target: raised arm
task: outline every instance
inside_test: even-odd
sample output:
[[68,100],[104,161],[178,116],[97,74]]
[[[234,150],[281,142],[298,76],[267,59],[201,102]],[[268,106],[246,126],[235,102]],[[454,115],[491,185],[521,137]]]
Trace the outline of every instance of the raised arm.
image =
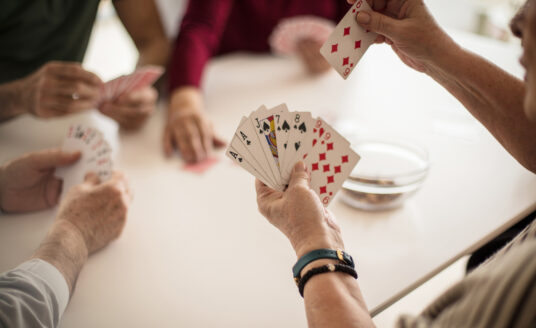
[[[311,251],[319,249],[344,249],[344,245],[340,234],[340,230],[331,213],[324,208],[319,199],[309,185],[309,176],[303,163],[299,162],[294,167],[288,187],[284,193],[271,189],[257,180],[256,185],[258,206],[261,213],[288,238],[296,254],[298,259]],[[374,327],[356,280],[346,273],[330,272],[313,276],[304,286],[304,300],[309,327]],[[328,264],[335,264],[339,261],[329,259],[315,260],[303,268],[301,276],[310,270]]]
[[368,0],[375,11],[358,13],[357,22],[362,26],[380,34],[379,41],[389,44],[402,61],[412,68],[427,74],[443,86],[451,93],[468,109],[470,113],[484,125],[505,148],[513,156],[524,166],[531,171],[536,172],[536,148],[533,143],[536,138],[536,125],[528,120],[523,112],[524,83],[485,59],[459,46],[441,29],[430,14],[422,0]]

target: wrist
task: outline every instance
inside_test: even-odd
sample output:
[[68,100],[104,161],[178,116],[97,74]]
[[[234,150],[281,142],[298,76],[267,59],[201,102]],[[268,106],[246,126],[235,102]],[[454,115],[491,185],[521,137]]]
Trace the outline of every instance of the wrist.
[[70,293],[74,288],[79,272],[87,260],[88,256],[88,249],[84,237],[78,229],[71,223],[65,220],[57,220],[52,227],[45,239],[36,251],[32,257],[41,259],[55,266],[62,274],[65,278],[69,287]]
[[3,110],[4,112],[0,117],[0,121],[11,118],[30,112],[30,107],[27,103],[29,97],[26,94],[25,89],[23,85],[23,80],[18,80],[10,82],[0,85],[0,103],[2,103],[4,108]]
[[344,245],[340,236],[335,236],[338,235],[336,232],[332,233],[326,233],[315,235],[310,234],[305,238],[297,238],[290,241],[296,253],[298,259],[310,252],[314,250],[321,249],[330,249],[335,250],[339,249],[344,250]]
[[435,39],[429,47],[428,56],[428,60],[425,61],[425,66],[426,68],[425,73],[432,77],[439,71],[454,67],[454,66],[458,65],[457,58],[464,50],[445,32],[442,29],[440,32],[442,36]]

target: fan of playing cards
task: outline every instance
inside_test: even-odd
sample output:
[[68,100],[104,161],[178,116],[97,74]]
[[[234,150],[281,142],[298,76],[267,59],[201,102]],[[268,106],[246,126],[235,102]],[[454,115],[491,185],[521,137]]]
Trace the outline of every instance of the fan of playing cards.
[[269,110],[264,106],[251,113],[249,117],[243,117],[225,154],[239,165],[268,186],[282,192],[288,184],[294,164],[300,160],[304,162],[311,176],[311,187],[319,196],[325,207],[329,204],[361,157],[350,148],[350,143],[323,120],[319,118],[313,118],[309,112],[289,112],[285,103]]
[[127,75],[123,75],[109,81],[104,84],[101,90],[99,104],[108,101],[113,101],[123,94],[139,89],[143,88],[152,84],[163,74],[164,70],[161,66],[145,66],[138,69],[131,74]]
[[110,178],[113,170],[113,166],[111,158],[112,151],[107,141],[99,130],[79,124],[75,124],[70,127],[62,146],[62,151],[67,152],[81,152],[81,158],[73,166],[57,168],[55,175],[63,179],[63,190],[62,194],[66,192],[73,186],[83,182],[86,174],[90,172],[96,173],[102,182]]
[[278,54],[287,55],[295,53],[297,43],[303,39],[309,39],[314,40],[321,44],[325,42],[334,29],[334,24],[330,21],[323,18],[312,16],[297,16],[282,20],[274,29],[269,39],[269,43],[273,52]]

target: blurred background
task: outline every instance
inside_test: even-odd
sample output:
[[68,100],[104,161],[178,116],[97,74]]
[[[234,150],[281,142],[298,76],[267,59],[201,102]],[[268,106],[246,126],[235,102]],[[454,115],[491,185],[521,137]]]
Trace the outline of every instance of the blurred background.
[[[525,0],[424,0],[437,20],[447,31],[457,30],[477,34],[487,38],[498,40],[507,43],[520,43],[517,39],[513,37],[509,29],[509,21]],[[120,74],[129,73],[135,66],[137,58],[137,52],[133,44],[116,15],[111,0],[102,0],[100,6],[98,15],[84,64],[86,68],[94,71],[105,80],[113,78]],[[181,19],[189,0],[156,0],[166,33],[170,39],[174,38],[178,31]],[[113,56],[97,50],[104,48],[117,53],[121,53],[122,57]]]
[[[475,33],[507,42],[510,42],[514,40],[508,28],[508,23],[510,19],[525,0],[452,0],[448,1],[442,0],[425,0],[431,11],[441,25],[445,27],[457,29]],[[172,38],[176,35],[181,18],[188,0],[157,0],[159,8],[168,36]],[[116,17],[110,0],[105,0],[101,2],[101,8],[99,16],[99,20],[113,19]]]

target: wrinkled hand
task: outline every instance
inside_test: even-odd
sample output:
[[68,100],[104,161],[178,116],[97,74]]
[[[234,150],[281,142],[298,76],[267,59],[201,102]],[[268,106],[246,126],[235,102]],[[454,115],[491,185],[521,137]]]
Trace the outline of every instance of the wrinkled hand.
[[55,177],[54,175],[56,167],[69,165],[75,163],[80,157],[80,153],[64,153],[57,149],[52,149],[28,154],[18,159],[12,161],[0,168],[0,208],[7,212],[24,212],[40,210],[52,207],[57,204],[62,187],[62,180]]
[[120,173],[114,172],[112,178],[104,183],[100,183],[98,176],[93,173],[88,174],[83,183],[72,188],[66,195],[60,206],[57,218],[57,223],[69,223],[80,233],[83,238],[89,254],[92,254],[105,246],[114,239],[118,238],[126,222],[127,212],[131,198],[131,194],[125,177]]
[[305,65],[307,69],[310,73],[314,75],[318,75],[325,72],[329,70],[331,66],[320,53],[320,49],[322,44],[315,41],[311,39],[302,39],[297,45],[297,49],[298,53]]
[[30,113],[38,117],[47,118],[65,115],[82,111],[94,107],[99,98],[99,94],[102,83],[99,77],[92,73],[83,69],[79,63],[67,62],[49,62],[32,74],[27,77],[20,80],[23,107]]
[[155,110],[158,93],[155,88],[148,86],[148,87],[128,93],[122,95],[113,101],[103,103],[99,108],[102,113],[117,121],[124,130],[135,130],[140,128]]
[[271,189],[258,180],[256,180],[257,201],[260,212],[289,239],[299,258],[308,252],[319,248],[344,249],[339,227],[334,221],[331,213],[324,208],[319,198],[310,187],[309,182],[310,177],[302,161],[294,166],[287,191],[282,192]]
[[[374,11],[363,11],[358,13],[356,20],[363,27],[379,34],[376,42],[389,44],[402,61],[410,67],[421,72],[428,72],[428,66],[440,56],[448,55],[448,48],[457,46],[439,26],[429,12],[422,0],[367,0]],[[357,0],[347,0],[353,4]]]
[[167,157],[172,155],[173,149],[177,149],[181,154],[185,161],[192,163],[203,161],[208,157],[214,148],[218,148],[224,146],[225,142],[214,134],[213,124],[201,108],[200,95],[198,91],[190,88],[189,89],[180,91],[173,94],[168,111],[168,117],[164,133],[164,151]]

